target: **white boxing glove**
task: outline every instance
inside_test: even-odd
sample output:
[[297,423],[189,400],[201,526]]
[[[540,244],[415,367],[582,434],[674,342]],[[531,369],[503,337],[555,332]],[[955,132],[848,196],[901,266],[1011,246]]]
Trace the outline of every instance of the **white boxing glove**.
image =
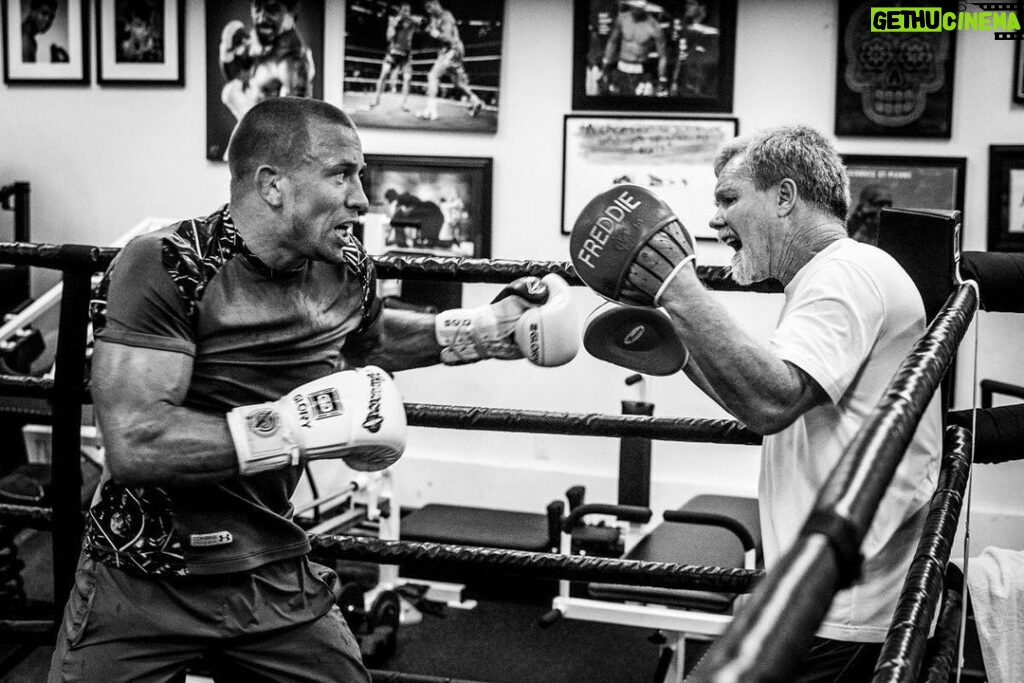
[[350,468],[361,471],[382,470],[397,461],[404,451],[406,436],[406,418],[403,403],[394,381],[379,367],[368,367],[338,372],[302,385],[277,401],[237,407],[227,414],[227,421],[236,451],[241,476],[300,464],[304,459],[341,458]]
[[514,339],[521,352],[531,363],[541,366],[550,367],[562,365],[570,361],[575,357],[578,350],[580,336],[577,317],[572,310],[571,286],[557,274],[550,274],[541,279],[547,287],[548,295],[547,301],[539,307],[531,308],[522,314],[515,326]]
[[439,313],[435,320],[435,338],[442,348],[441,361],[448,365],[459,365],[489,358],[510,359],[522,358],[523,354],[513,337],[517,323],[524,312],[545,303],[549,297],[547,287],[538,277],[528,276],[516,280],[503,288],[491,303],[474,308],[450,309]]
[[452,309],[438,313],[435,324],[436,339],[442,348],[441,359],[445,364],[456,365],[492,358],[508,360],[526,358],[535,364],[545,366],[561,365],[572,359],[578,350],[579,336],[576,318],[569,309],[571,302],[570,287],[559,275],[550,274],[541,279],[532,276],[519,278],[504,288],[490,304],[470,309]]

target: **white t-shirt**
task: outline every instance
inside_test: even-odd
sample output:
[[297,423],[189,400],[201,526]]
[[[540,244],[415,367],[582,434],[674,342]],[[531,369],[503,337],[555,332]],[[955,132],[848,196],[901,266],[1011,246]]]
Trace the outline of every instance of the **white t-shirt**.
[[[845,238],[837,241],[811,259],[785,288],[785,301],[777,329],[771,339],[771,349],[783,359],[799,367],[820,384],[832,401],[808,411],[787,428],[764,439],[759,486],[760,512],[766,565],[770,569],[795,540],[824,482],[926,327],[923,304],[917,288],[903,269],[883,250]],[[929,500],[935,488],[941,454],[941,419],[939,402],[932,399],[873,521],[861,549],[865,559],[861,578],[850,588],[838,593],[818,635],[839,641],[883,642],[919,538]]]

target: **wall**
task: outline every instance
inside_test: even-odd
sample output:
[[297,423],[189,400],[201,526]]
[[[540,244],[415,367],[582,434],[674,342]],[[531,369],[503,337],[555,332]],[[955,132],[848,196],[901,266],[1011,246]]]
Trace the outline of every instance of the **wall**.
[[[179,217],[205,213],[226,199],[227,168],[204,159],[205,121],[204,25],[202,1],[188,1],[186,86],[182,89],[0,86],[0,182],[31,181],[34,238],[40,241],[106,244],[148,216]],[[560,234],[562,119],[571,109],[571,2],[508,0],[502,73],[502,104],[497,135],[470,135],[362,130],[366,152],[487,156],[494,157],[493,256],[502,258],[567,259],[567,239]],[[587,483],[592,500],[614,500],[617,442],[607,439],[416,429],[407,456],[394,470],[403,504],[416,505],[433,500],[539,511],[572,483]],[[835,2],[739,0],[734,113],[743,132],[791,120],[832,131],[836,61],[836,9]],[[989,34],[965,33],[959,35],[952,139],[939,141],[845,138],[838,141],[841,152],[968,157],[964,249],[984,249],[988,144],[1024,144],[1024,108],[1011,104],[1012,43],[994,41]],[[491,362],[472,367],[426,369],[399,376],[408,401],[613,413],[629,394],[623,382],[627,372],[582,356],[566,367],[546,371],[516,363]],[[656,508],[676,507],[696,490],[753,493],[756,486],[756,449],[659,442],[655,447],[653,503]],[[1024,463],[977,468],[975,487],[975,536],[1024,546],[1018,489],[1024,480]],[[1024,384],[1024,316],[982,314],[977,375]],[[681,379],[654,378],[645,387],[659,415],[722,417],[720,410]],[[757,334],[770,330],[778,310],[779,296],[722,295],[744,325]],[[970,405],[973,341],[967,341],[958,367],[959,407]],[[327,2],[328,31],[341,36],[342,2]],[[581,288],[573,292],[580,319],[600,302]],[[489,300],[495,288],[477,284],[466,288],[467,304]],[[325,64],[340,64],[343,51],[340,41],[328,41]],[[325,82],[325,99],[341,102],[341,84]],[[37,293],[53,282],[52,274],[40,273],[34,282]],[[704,262],[719,260],[722,252],[712,249],[701,256]]]

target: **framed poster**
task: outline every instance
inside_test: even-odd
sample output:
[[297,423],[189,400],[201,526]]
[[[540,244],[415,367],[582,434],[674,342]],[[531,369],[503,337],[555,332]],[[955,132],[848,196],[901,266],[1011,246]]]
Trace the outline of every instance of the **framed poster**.
[[736,0],[666,0],[656,3],[639,0],[574,0],[574,30],[572,108],[576,110],[593,110],[691,112],[728,112],[732,110],[736,21]]
[[289,3],[274,2],[254,3],[249,0],[218,0],[205,3],[206,38],[207,118],[206,158],[215,161],[224,161],[228,140],[235,124],[250,107],[266,98],[285,95],[323,99],[323,80],[324,0],[296,0],[292,11]]
[[88,0],[2,0],[4,82],[8,84],[28,84],[32,85],[51,84],[88,84],[90,79],[88,53]]
[[[835,120],[835,135],[840,136],[888,136],[934,138],[951,138],[951,129],[956,31],[920,32],[871,32],[870,11],[873,3],[868,0],[839,0],[839,35]],[[904,7],[934,7],[936,3],[925,0],[906,0]]]
[[1018,103],[1024,103],[1024,48],[1022,48],[1023,40],[1015,40],[1015,48],[1013,96],[1014,101]]
[[851,237],[872,244],[877,243],[878,222],[881,210],[885,207],[954,210],[964,211],[966,157],[936,157],[844,154],[843,158],[849,175],[851,202],[848,226]]
[[101,85],[165,85],[184,86],[184,0],[96,0],[97,81]]
[[593,197],[615,184],[630,183],[649,189],[669,204],[695,239],[717,239],[708,224],[714,213],[714,190],[716,179],[713,169],[714,158],[719,146],[738,135],[738,120],[734,118],[708,118],[566,115],[564,122],[563,157],[562,234],[569,234],[580,212]]
[[491,249],[492,158],[480,157],[446,157],[367,154],[363,186],[370,202],[369,212],[364,218],[362,240],[370,254],[404,249],[430,252],[436,255],[481,258],[490,258]]
[[349,0],[346,4],[344,75],[344,107],[359,127],[369,127],[492,133],[497,130],[505,0],[433,0],[410,2],[395,2],[391,0]]
[[991,145],[989,150],[988,248],[989,251],[1024,251],[1024,146]]

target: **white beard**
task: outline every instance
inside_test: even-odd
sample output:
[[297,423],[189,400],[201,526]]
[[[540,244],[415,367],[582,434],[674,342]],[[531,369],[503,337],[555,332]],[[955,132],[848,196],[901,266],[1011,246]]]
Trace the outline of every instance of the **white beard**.
[[761,279],[757,275],[754,267],[746,251],[742,249],[733,254],[731,261],[731,274],[734,281],[741,285],[746,286],[751,284]]

